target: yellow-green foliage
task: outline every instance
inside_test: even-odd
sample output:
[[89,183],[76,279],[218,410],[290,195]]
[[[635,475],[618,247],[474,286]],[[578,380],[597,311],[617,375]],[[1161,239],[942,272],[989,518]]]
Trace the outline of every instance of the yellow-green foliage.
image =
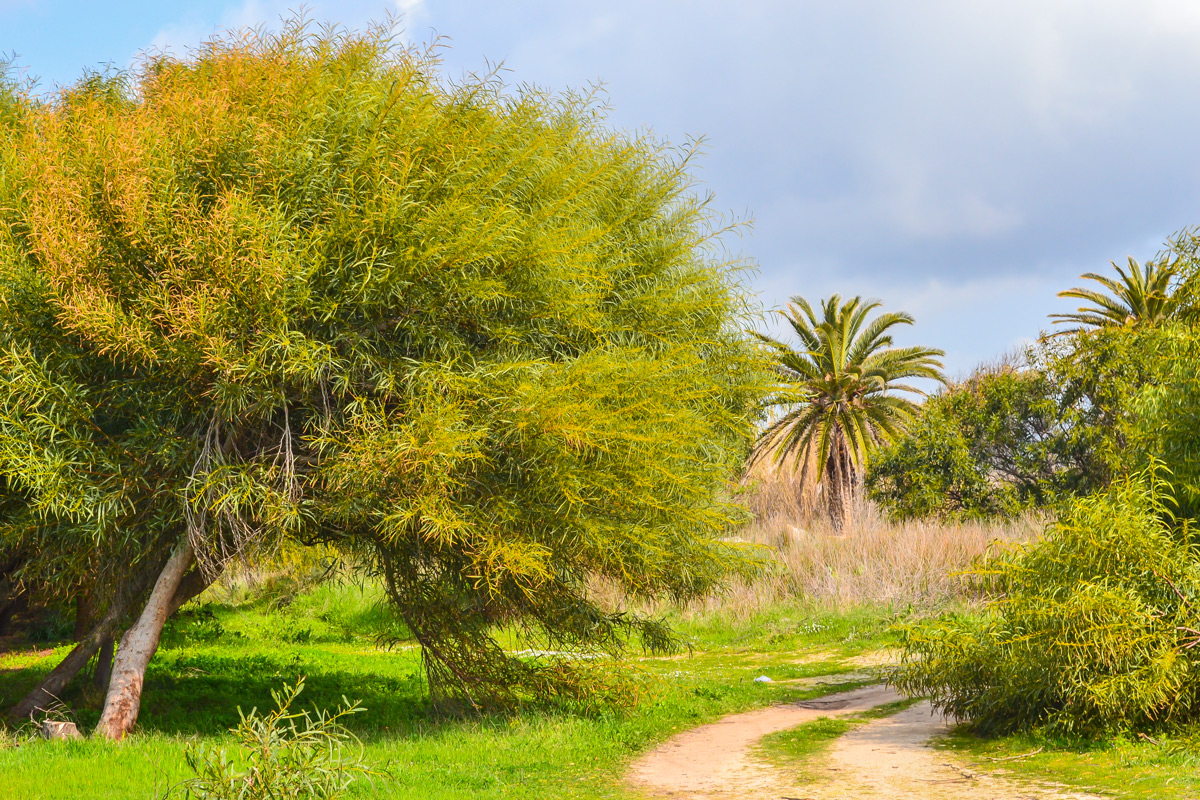
[[262,716],[255,707],[247,715],[239,707],[240,723],[232,731],[239,746],[232,756],[224,748],[203,744],[191,744],[186,751],[186,761],[196,776],[175,787],[168,795],[194,800],[332,800],[345,796],[355,779],[379,774],[370,768],[362,758],[363,745],[343,722],[353,714],[365,711],[359,704],[346,702],[335,712],[315,708],[313,712],[292,710],[292,705],[305,686],[302,677],[296,683],[271,692],[277,708]]
[[478,697],[518,683],[549,691],[541,676],[562,674],[506,657],[489,635],[494,625],[514,623],[541,646],[616,647],[630,630],[662,645],[666,632],[653,622],[602,612],[586,595],[589,575],[605,575],[637,595],[689,597],[708,591],[746,557],[720,539],[742,514],[719,490],[742,463],[764,381],[747,328],[736,263],[722,260],[705,200],[693,192],[685,154],[609,129],[591,98],[506,88],[493,77],[449,83],[429,54],[392,45],[384,33],[309,32],[295,22],[278,35],[238,34],[210,42],[185,60],[152,60],[135,79],[92,77],[32,111],[28,127],[3,154],[0,242],[0,363],[10,377],[0,392],[0,471],[28,501],[28,524],[9,536],[57,535],[47,552],[63,553],[85,539],[89,553],[111,553],[114,575],[148,550],[162,554],[186,529],[209,564],[273,535],[358,550],[377,564],[399,611],[424,647],[434,687]]
[[998,553],[975,571],[1000,593],[981,618],[949,616],[909,626],[904,633],[905,656],[891,680],[908,693],[931,696],[936,707],[987,729],[1015,729],[1047,724],[1064,731],[1084,733],[1172,723],[1193,718],[1200,709],[1197,674],[1200,669],[1200,569],[1189,523],[1174,521],[1168,487],[1151,472],[1116,482],[1108,493],[1077,500],[1039,541]]

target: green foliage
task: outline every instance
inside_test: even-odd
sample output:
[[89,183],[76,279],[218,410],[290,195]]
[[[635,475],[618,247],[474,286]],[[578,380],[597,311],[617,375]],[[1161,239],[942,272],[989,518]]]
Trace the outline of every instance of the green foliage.
[[1045,416],[1028,414],[1039,398],[1031,395],[1039,376],[1008,370],[978,374],[963,384],[953,386],[927,401],[902,435],[878,451],[866,475],[865,486],[871,498],[882,504],[893,518],[981,518],[1012,515],[1029,504],[1044,490],[1038,473],[1045,460],[1038,460],[1034,451],[1046,440],[1030,437],[1038,428],[1047,429]]
[[1200,383],[1196,375],[1196,365],[1200,356],[1200,332],[1192,327],[1177,325],[1163,329],[1148,341],[1146,351],[1147,362],[1154,365],[1154,377],[1138,394],[1133,404],[1136,419],[1130,427],[1127,459],[1138,461],[1158,459],[1169,468],[1182,516],[1200,517]]
[[[378,774],[363,761],[361,742],[341,723],[344,718],[363,710],[359,704],[347,702],[335,712],[291,710],[291,706],[305,686],[302,678],[294,684],[271,693],[277,708],[263,717],[254,709],[247,715],[240,713],[241,721],[233,731],[239,750],[232,758],[224,747],[197,745],[188,748],[184,758],[196,776],[177,787],[184,797],[205,800],[329,800],[344,796],[356,778]],[[347,747],[357,749],[357,754],[346,753]]]
[[913,323],[911,316],[897,312],[884,313],[868,321],[871,313],[882,304],[855,297],[843,303],[837,294],[823,301],[819,316],[804,297],[793,297],[787,311],[782,313],[801,345],[801,350],[761,334],[781,383],[773,403],[782,406],[782,415],[765,429],[756,443],[754,458],[771,457],[780,463],[794,457],[795,464],[807,473],[811,461],[816,465],[816,480],[825,479],[834,520],[838,524],[871,448],[894,437],[916,410],[916,405],[900,393],[925,394],[902,381],[912,378],[942,380],[940,350],[917,347],[896,348],[889,330],[897,325]]
[[630,636],[654,647],[670,645],[670,634],[654,620],[602,611],[588,595],[588,579],[605,575],[636,596],[684,599],[704,594],[753,559],[723,537],[745,513],[721,491],[745,458],[764,382],[737,276],[741,265],[720,259],[713,216],[692,186],[686,153],[610,131],[592,98],[505,87],[493,76],[448,83],[429,53],[395,46],[384,31],[311,33],[295,21],[278,34],[238,34],[211,41],[185,59],[157,58],[135,76],[90,76],[32,115],[33,122],[0,157],[0,370],[0,473],[14,489],[17,512],[6,518],[0,536],[44,555],[39,569],[66,588],[96,580],[119,588],[158,566],[185,531],[207,569],[279,539],[324,543],[362,555],[384,579],[390,600],[423,646],[434,695],[477,703],[554,691],[571,670],[512,659],[491,636],[497,625],[515,624],[541,649],[619,650]]
[[865,479],[869,493],[895,517],[973,518],[1010,515],[1027,507],[1043,507],[1105,487],[1116,473],[1145,467],[1147,458],[1131,462],[1126,444],[1137,415],[1135,400],[1142,387],[1156,382],[1159,363],[1148,355],[1151,342],[1161,335],[1156,330],[1135,331],[1113,328],[1070,337],[1049,337],[1025,352],[1022,363],[981,368],[970,378],[930,398],[904,433],[875,456]]
[[1191,719],[1200,711],[1197,647],[1200,642],[1200,568],[1189,522],[1175,520],[1168,485],[1152,470],[1133,478],[1118,480],[1107,493],[1076,499],[1040,540],[996,554],[975,571],[981,579],[990,581],[997,595],[980,618],[950,615],[904,628],[904,656],[891,681],[910,694],[930,696],[936,707],[987,730],[1027,729],[1040,725],[1075,734],[1172,724]]

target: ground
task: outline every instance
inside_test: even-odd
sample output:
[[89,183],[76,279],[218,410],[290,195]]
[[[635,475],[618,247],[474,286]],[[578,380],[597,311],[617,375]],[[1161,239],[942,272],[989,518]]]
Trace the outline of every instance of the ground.
[[[888,629],[907,612],[877,607],[840,613],[795,603],[752,614],[676,619],[693,649],[671,657],[634,654],[610,668],[625,679],[617,685],[623,702],[527,707],[510,713],[454,719],[431,717],[417,649],[405,642],[393,647],[377,639],[390,623],[372,588],[345,583],[291,596],[197,604],[171,624],[147,677],[145,701],[136,734],[127,741],[42,742],[11,728],[0,740],[0,795],[33,799],[161,797],[188,775],[183,752],[197,741],[232,749],[228,729],[238,722],[238,710],[270,706],[270,689],[306,675],[302,702],[328,709],[347,698],[362,701],[368,711],[351,720],[368,760],[387,775],[356,786],[351,796],[387,798],[542,798],[753,797],[756,787],[771,798],[897,797],[1083,797],[1044,789],[1037,757],[987,762],[1024,754],[1025,740],[979,742],[958,734],[933,750],[924,740],[944,730],[926,707],[906,704],[877,685],[879,664],[888,660],[894,640]],[[1114,792],[1139,775],[1165,782],[1168,771],[1152,763],[1129,767],[1131,753],[1147,754],[1151,742],[1129,743],[1120,763],[1104,766],[1106,750],[1074,755],[1058,746],[1053,772],[1072,776],[1079,785],[1107,787],[1104,796],[1191,797],[1186,787],[1152,795]],[[12,643],[0,657],[0,703],[8,707],[66,652],[68,642]],[[63,698],[81,729],[88,730],[97,720],[100,697],[82,681]],[[694,760],[702,772],[724,771],[734,784],[688,784],[706,777],[659,760],[699,742],[705,747]],[[1063,766],[1064,754],[1093,759],[1091,774]],[[1005,778],[972,777],[998,768],[1011,772]],[[1031,794],[996,794],[1014,785]]]

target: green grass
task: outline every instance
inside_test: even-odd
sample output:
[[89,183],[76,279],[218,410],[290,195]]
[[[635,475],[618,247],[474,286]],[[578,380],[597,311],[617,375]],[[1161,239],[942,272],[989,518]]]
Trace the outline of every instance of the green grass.
[[[776,609],[733,627],[719,620],[681,621],[680,626],[693,652],[672,658],[634,657],[602,667],[635,676],[643,698],[631,712],[602,706],[588,711],[541,707],[464,719],[440,719],[430,716],[418,649],[406,644],[390,650],[377,645],[377,635],[403,635],[371,587],[323,586],[299,597],[278,596],[251,604],[207,604],[190,608],[170,625],[148,673],[142,710],[136,733],[125,743],[18,741],[0,749],[0,795],[35,800],[65,798],[152,798],[186,776],[182,754],[189,741],[229,745],[227,730],[238,721],[238,708],[271,707],[270,691],[302,674],[307,677],[301,704],[331,709],[345,697],[362,701],[368,712],[351,718],[352,729],[364,741],[367,761],[390,772],[391,778],[357,786],[354,796],[388,798],[553,798],[634,797],[621,783],[629,759],[677,732],[729,713],[771,703],[817,696],[837,687],[802,688],[784,683],[753,683],[761,673],[779,680],[856,671],[848,658],[892,644],[890,611],[858,611],[846,617],[796,606]],[[14,653],[0,655],[0,705],[10,706],[67,651],[64,643],[51,656]],[[96,724],[101,697],[82,680],[63,694],[82,730]]]
[[[905,613],[871,607],[838,614],[796,602],[751,615],[676,616],[672,621],[693,650],[667,658],[631,654],[627,660],[599,666],[634,678],[642,700],[631,710],[602,706],[582,710],[540,706],[507,713],[455,719],[431,716],[418,648],[403,641],[405,632],[385,608],[377,587],[333,582],[296,595],[281,587],[250,603],[237,596],[190,607],[169,624],[149,672],[138,729],[128,741],[43,742],[11,730],[0,736],[0,796],[45,800],[82,797],[123,800],[156,798],[187,776],[183,755],[189,742],[233,746],[227,731],[238,721],[238,708],[270,708],[270,690],[306,675],[302,705],[333,709],[344,697],[362,701],[368,711],[350,719],[371,765],[388,770],[390,777],[357,785],[352,796],[366,798],[636,798],[621,781],[630,759],[668,737],[726,714],[772,703],[810,698],[842,687],[803,688],[786,680],[841,673],[851,685],[862,678],[854,657],[896,645],[890,629]],[[1032,736],[980,739],[960,731],[941,744],[979,770],[1002,770],[1027,778],[1088,788],[1119,798],[1178,800],[1200,796],[1199,735],[1155,743],[1140,740],[1081,743]],[[763,739],[760,753],[806,780],[805,768],[841,735],[868,720],[899,711],[908,701],[850,717],[821,719]],[[0,655],[0,707],[15,703],[71,645],[54,640]],[[102,697],[81,679],[63,697],[83,731],[95,725]],[[394,649],[379,646],[380,637],[401,640]],[[774,683],[752,682],[765,673]],[[1040,748],[1037,755],[1011,759]]]
[[939,744],[980,771],[1003,771],[1023,778],[1067,785],[1126,800],[1192,800],[1200,795],[1200,753],[1196,735],[1187,735],[1174,738],[1157,737],[1153,740],[1116,738],[1097,742],[1073,741],[1037,735],[1017,735],[995,738],[982,738],[960,729]]

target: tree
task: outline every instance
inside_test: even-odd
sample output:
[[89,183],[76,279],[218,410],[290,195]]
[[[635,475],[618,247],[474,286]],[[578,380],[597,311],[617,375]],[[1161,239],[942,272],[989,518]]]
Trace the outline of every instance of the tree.
[[1114,327],[1094,331],[1084,336],[1048,337],[1006,363],[978,368],[968,380],[945,388],[923,405],[917,420],[873,459],[866,477],[867,490],[896,517],[972,517],[1005,516],[1029,507],[1046,507],[1070,495],[1082,495],[1106,487],[1122,465],[1135,396],[1151,377],[1144,341],[1149,332]]
[[945,403],[943,395],[930,399],[899,437],[882,447],[871,461],[864,480],[868,495],[887,510],[890,517],[897,519],[966,519],[1013,515],[1029,502],[1010,484],[995,480],[962,419],[957,416],[953,405]]
[[781,462],[793,454],[806,471],[811,457],[817,468],[816,479],[827,489],[828,505],[835,526],[840,526],[871,447],[895,436],[917,409],[916,403],[896,392],[924,396],[925,392],[901,381],[914,377],[942,381],[940,350],[920,347],[894,347],[890,330],[897,325],[913,323],[911,315],[894,312],[881,314],[868,322],[869,315],[882,304],[855,297],[843,303],[837,294],[823,301],[820,317],[803,297],[795,296],[783,314],[804,349],[799,349],[767,336],[758,337],[768,348],[781,383],[776,399],[784,413],[760,434],[753,457],[771,456]]
[[652,648],[671,644],[671,632],[652,619],[604,610],[588,592],[590,579],[607,576],[634,596],[695,598],[752,559],[722,537],[744,514],[721,490],[745,458],[765,383],[733,263],[717,260],[708,202],[693,191],[686,158],[650,139],[613,133],[591,98],[505,88],[493,75],[452,84],[438,78],[434,54],[394,46],[385,31],[312,33],[295,20],[279,34],[239,33],[209,42],[184,60],[155,58],[136,76],[91,76],[31,112],[31,123],[2,156],[0,259],[0,472],[23,502],[22,542],[38,537],[65,565],[102,586],[96,625],[54,678],[61,681],[136,612],[120,641],[98,732],[120,738],[137,719],[142,678],[166,617],[232,557],[282,539],[333,544],[371,559],[400,615],[421,645],[434,698],[480,704],[491,698],[579,690],[570,663],[532,661],[507,654],[491,635],[497,625],[514,625],[548,651],[566,646],[617,651],[633,636]]
[[1077,333],[1091,328],[1131,326],[1142,324],[1156,325],[1173,314],[1176,304],[1171,292],[1171,282],[1176,273],[1175,266],[1165,259],[1149,262],[1143,266],[1130,256],[1128,260],[1128,271],[1112,262],[1120,280],[1093,273],[1086,273],[1080,277],[1100,283],[1108,293],[1084,288],[1075,288],[1059,292],[1058,297],[1080,299],[1093,305],[1079,307],[1075,313],[1050,315],[1057,323],[1075,323],[1076,327],[1060,331],[1061,334]]

